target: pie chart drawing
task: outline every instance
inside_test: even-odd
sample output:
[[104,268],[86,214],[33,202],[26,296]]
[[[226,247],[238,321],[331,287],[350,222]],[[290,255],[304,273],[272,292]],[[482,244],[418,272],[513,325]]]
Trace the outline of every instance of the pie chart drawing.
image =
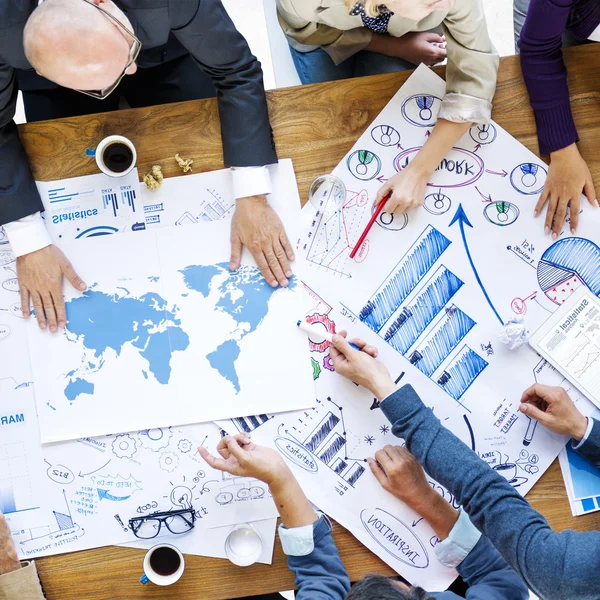
[[541,289],[550,300],[558,305],[563,304],[570,295],[578,288],[585,284],[595,295],[600,297],[600,247],[589,240],[577,237],[571,237],[557,241],[546,250],[540,259],[537,270],[538,281]]

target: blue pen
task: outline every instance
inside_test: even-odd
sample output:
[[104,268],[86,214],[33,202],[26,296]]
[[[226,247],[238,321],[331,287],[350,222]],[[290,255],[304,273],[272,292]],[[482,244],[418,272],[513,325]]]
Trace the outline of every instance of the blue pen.
[[[320,327],[315,326],[307,323],[303,320],[298,320],[297,325],[300,329],[306,333],[312,338],[319,339],[321,338],[331,343],[332,342],[333,335],[327,331]],[[350,346],[355,349],[361,351],[361,348],[356,345],[352,343],[349,343]]]

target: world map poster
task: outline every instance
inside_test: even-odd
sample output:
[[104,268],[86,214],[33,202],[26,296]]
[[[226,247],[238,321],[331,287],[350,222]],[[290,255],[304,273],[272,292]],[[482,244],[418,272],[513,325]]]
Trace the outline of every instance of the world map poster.
[[287,288],[273,288],[267,284],[249,255],[237,272],[229,269],[229,223],[218,222],[201,227],[172,228],[79,240],[74,248],[63,248],[74,260],[76,269],[90,287],[82,294],[66,286],[67,328],[54,335],[41,331],[33,319],[27,324],[41,432],[43,443],[135,430],[195,423],[221,418],[305,408],[314,402],[312,372],[306,336],[296,329],[297,318],[305,313],[304,293],[295,276]]

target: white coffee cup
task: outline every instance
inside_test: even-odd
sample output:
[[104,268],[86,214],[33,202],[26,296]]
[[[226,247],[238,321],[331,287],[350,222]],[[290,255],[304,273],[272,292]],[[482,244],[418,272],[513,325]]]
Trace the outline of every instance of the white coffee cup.
[[225,553],[229,560],[235,565],[244,567],[254,564],[260,557],[263,545],[261,536],[256,529],[249,524],[241,524],[233,528],[227,537],[225,543]]
[[[144,574],[139,580],[143,584],[150,582],[160,586],[168,586],[177,582],[183,574],[185,567],[184,555],[175,547],[169,544],[158,544],[149,550],[144,557],[143,566]],[[179,565],[177,569],[170,574],[166,575],[160,573],[153,567],[152,562],[153,555],[157,550],[166,548],[174,551],[177,555],[179,559]]]
[[[137,152],[132,142],[126,137],[118,135],[112,135],[101,140],[95,150],[88,150],[88,154],[93,155],[100,170],[107,175],[113,177],[121,177],[126,175],[135,167],[137,159]],[[120,143],[126,146],[131,151],[132,155],[131,162],[125,169],[117,171],[110,168],[110,166],[105,163],[105,151],[110,145]]]

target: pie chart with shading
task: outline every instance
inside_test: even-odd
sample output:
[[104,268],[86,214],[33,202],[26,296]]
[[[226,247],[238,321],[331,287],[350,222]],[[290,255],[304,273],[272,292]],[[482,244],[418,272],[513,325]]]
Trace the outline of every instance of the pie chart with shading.
[[541,289],[552,302],[559,305],[565,302],[570,295],[582,285],[586,285],[595,295],[600,297],[600,247],[589,240],[577,237],[571,237],[557,241],[546,250],[540,259],[537,270],[538,281]]

